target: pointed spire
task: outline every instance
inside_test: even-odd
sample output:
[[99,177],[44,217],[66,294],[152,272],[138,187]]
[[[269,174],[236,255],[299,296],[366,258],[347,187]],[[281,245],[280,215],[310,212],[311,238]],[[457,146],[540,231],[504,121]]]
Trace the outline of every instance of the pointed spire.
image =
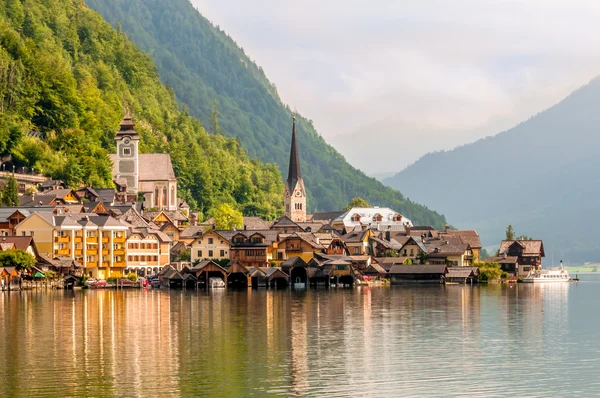
[[290,157],[289,169],[287,182],[290,190],[296,186],[297,181],[301,178],[300,163],[297,146],[296,139],[296,126],[295,115],[293,118],[293,124],[291,144]]
[[125,116],[123,120],[121,121],[120,126],[120,132],[129,131],[134,130],[135,125],[133,121],[130,113],[129,108],[127,108]]

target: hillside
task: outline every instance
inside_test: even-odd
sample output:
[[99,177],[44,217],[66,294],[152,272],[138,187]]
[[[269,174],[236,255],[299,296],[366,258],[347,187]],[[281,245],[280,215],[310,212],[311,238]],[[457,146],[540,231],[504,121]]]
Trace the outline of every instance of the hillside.
[[556,262],[560,260],[575,262],[600,260],[600,232],[597,227],[600,221],[597,200],[600,188],[596,182],[600,163],[600,113],[597,106],[600,101],[600,79],[595,79],[556,105],[509,130],[450,151],[428,154],[392,178],[386,179],[385,183],[393,187],[412,187],[412,198],[442,211],[458,226],[478,228],[486,245],[499,243],[508,224],[512,224],[518,233],[544,239],[547,256],[546,263],[550,263],[552,251]]
[[[179,110],[174,93],[162,84],[151,58],[137,49],[123,34],[116,31],[95,12],[87,8],[83,0],[0,0],[0,157],[6,160],[11,156],[15,163],[63,180],[73,187],[86,182],[96,187],[112,186],[111,167],[107,154],[115,152],[114,135],[127,107],[131,109],[142,139],[141,152],[170,152],[180,185],[179,193],[195,208],[207,213],[220,203],[229,202],[248,214],[272,218],[282,214],[282,177],[274,164],[266,165],[249,157],[236,140],[219,135],[209,135],[198,120]],[[43,138],[30,137],[31,130]]]
[[[202,16],[187,0],[86,0],[89,5],[100,12],[111,24],[127,33],[128,37],[154,58],[163,82],[173,89],[180,101],[187,105],[190,113],[209,124],[213,102],[217,100],[221,133],[231,137],[237,137],[250,156],[256,156],[265,162],[276,162],[283,175],[287,175],[291,127],[291,111],[280,99],[274,84],[270,83],[262,69],[254,63],[232,39]],[[309,210],[340,210],[355,196],[365,197],[370,203],[394,208],[410,217],[414,222],[441,227],[446,223],[444,217],[410,201],[398,192],[387,187],[353,167],[315,131],[311,121],[298,115],[298,133],[302,170],[309,196]]]

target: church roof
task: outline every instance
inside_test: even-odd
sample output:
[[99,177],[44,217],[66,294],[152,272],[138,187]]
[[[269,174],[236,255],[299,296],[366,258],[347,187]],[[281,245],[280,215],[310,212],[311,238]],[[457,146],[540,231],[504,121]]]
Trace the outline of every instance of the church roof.
[[287,182],[290,190],[294,189],[298,181],[302,178],[301,176],[300,161],[296,139],[296,127],[295,116],[293,119],[293,126],[291,143],[290,158],[288,176]]

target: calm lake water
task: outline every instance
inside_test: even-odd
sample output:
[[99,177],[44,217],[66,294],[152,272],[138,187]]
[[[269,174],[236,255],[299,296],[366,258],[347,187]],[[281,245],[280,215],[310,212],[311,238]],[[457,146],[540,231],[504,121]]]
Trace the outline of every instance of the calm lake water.
[[356,288],[352,290],[310,291],[224,291],[210,292],[153,290],[145,291],[51,291],[2,293],[0,299],[0,396],[280,396],[301,395],[356,396],[587,396],[600,394],[600,318],[597,305],[600,301],[600,276],[586,274],[579,283],[550,286],[460,286]]

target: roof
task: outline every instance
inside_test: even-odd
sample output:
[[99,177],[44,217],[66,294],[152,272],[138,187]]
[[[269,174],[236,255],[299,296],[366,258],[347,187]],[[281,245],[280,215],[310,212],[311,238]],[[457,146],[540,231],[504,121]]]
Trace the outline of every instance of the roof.
[[468,244],[464,243],[460,237],[448,237],[443,239],[434,239],[427,242],[427,252],[429,257],[443,256],[452,255],[459,255],[464,253],[469,248]]
[[463,242],[468,244],[472,248],[481,248],[482,246],[480,237],[476,230],[449,230],[445,231],[439,232],[439,236],[443,239],[447,234],[447,236],[456,237],[456,236],[460,237]]
[[475,277],[476,275],[475,271],[470,267],[448,267],[448,272],[446,276],[449,278],[464,278]]
[[392,266],[390,270],[390,274],[443,274],[447,273],[447,266],[443,264],[427,265],[403,265],[397,264]]
[[29,236],[5,236],[0,238],[0,243],[5,244],[12,244],[15,249],[26,251],[29,247],[33,245],[33,237]]
[[71,189],[65,188],[47,191],[43,193],[36,193],[32,195],[24,195],[20,197],[20,206],[48,205],[53,201],[57,199],[63,199],[69,194],[73,192]]
[[135,125],[128,110],[123,120],[120,123],[120,128],[116,135],[116,139],[120,139],[125,136],[129,136],[133,138],[139,139],[140,138],[135,129]]
[[518,263],[518,257],[516,256],[510,256],[502,255],[500,256],[491,256],[485,259],[485,262],[488,263],[509,264],[514,264]]
[[523,247],[522,255],[539,255],[544,256],[543,241],[541,240],[502,240],[499,251],[501,253],[508,252],[509,247],[516,242]]
[[194,238],[201,234],[204,230],[204,226],[195,225],[197,226],[189,226],[183,229],[179,235],[180,239],[183,238]]
[[383,267],[376,263],[372,263],[368,266],[367,266],[363,272],[366,273],[371,273],[368,271],[373,271],[383,275],[384,274],[388,273],[387,272]]
[[274,222],[271,228],[277,228],[294,227],[301,228],[299,225],[286,216],[283,216]]
[[341,216],[346,213],[343,211],[335,211],[333,212],[318,212],[313,214],[311,220],[311,221],[315,222],[316,221],[323,221],[328,222],[337,218]]
[[[243,217],[243,229],[250,230],[266,230],[270,229],[271,225],[270,223],[265,221],[259,217]],[[210,218],[199,225],[203,226],[209,226],[214,227],[215,223],[214,218]]]
[[369,232],[368,230],[364,230],[356,231],[352,231],[342,236],[342,240],[347,243],[354,243],[363,242],[365,238],[365,237]]
[[116,193],[114,189],[112,188],[104,188],[102,189],[95,189],[96,192],[99,196],[99,201],[102,202],[106,202],[110,203],[114,202],[115,197]]
[[50,188],[58,186],[65,186],[65,184],[63,181],[59,180],[48,180],[44,182],[39,186],[43,189],[46,188]]
[[[353,227],[359,225],[363,225],[375,227],[379,226],[383,229],[387,229],[396,226],[396,229],[403,230],[405,225],[413,226],[411,220],[405,217],[399,213],[387,207],[374,207],[372,208],[353,208],[344,213],[332,221],[336,224],[343,223],[346,228]],[[375,216],[379,214],[382,218],[382,221],[378,222],[374,221]],[[359,215],[359,221],[354,221],[353,218],[355,215]],[[400,216],[400,221],[394,221],[395,216]]]
[[296,121],[294,116],[293,118],[293,122],[291,142],[290,155],[288,174],[287,183],[290,191],[294,189],[299,181],[302,179],[301,175],[300,160],[298,150],[296,135]]

